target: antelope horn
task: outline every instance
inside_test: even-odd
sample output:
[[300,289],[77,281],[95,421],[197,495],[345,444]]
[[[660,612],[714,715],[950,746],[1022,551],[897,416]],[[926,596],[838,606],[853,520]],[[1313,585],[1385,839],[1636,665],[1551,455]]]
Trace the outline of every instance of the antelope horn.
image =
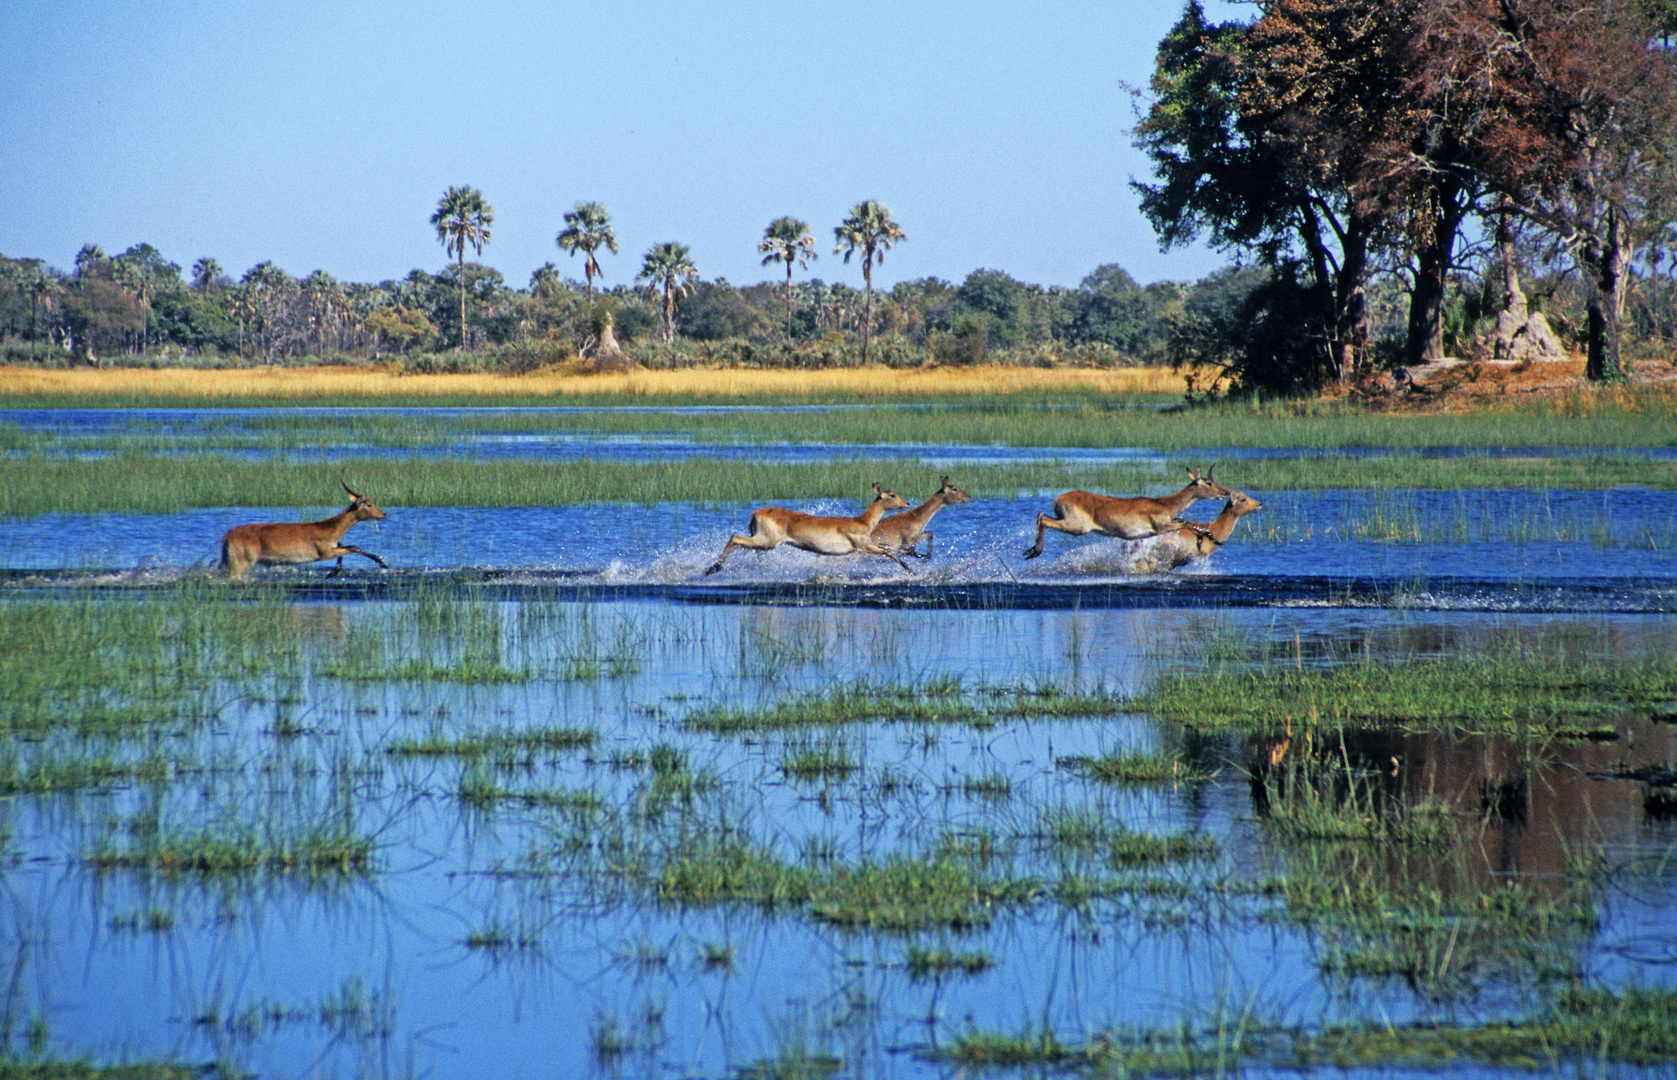
[[349,495],[354,499],[359,499],[364,498],[359,493],[350,488],[344,476],[343,470],[340,470],[340,484]]

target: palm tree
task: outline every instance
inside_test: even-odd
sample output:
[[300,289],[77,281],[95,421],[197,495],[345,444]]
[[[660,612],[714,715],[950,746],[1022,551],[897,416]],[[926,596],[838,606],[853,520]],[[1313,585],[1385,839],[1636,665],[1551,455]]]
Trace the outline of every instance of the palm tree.
[[201,293],[206,292],[218,283],[223,276],[223,269],[215,258],[208,256],[203,256],[194,263],[192,283],[195,289]]
[[305,303],[307,317],[315,332],[317,353],[324,356],[326,349],[326,340],[329,330],[336,335],[336,329],[347,309],[347,304],[342,287],[332,275],[323,270],[317,270],[300,282],[300,294]]
[[74,261],[77,276],[86,276],[100,264],[108,261],[108,257],[102,247],[95,243],[84,244],[79,250]]
[[596,202],[578,202],[572,212],[565,213],[564,218],[567,227],[557,235],[556,242],[559,247],[573,255],[580,249],[586,253],[584,269],[588,296],[591,301],[594,294],[592,282],[601,271],[594,252],[604,244],[613,254],[618,252],[618,244],[606,207]]
[[532,273],[529,286],[532,296],[538,300],[552,297],[558,294],[562,284],[555,264],[549,261]]
[[808,261],[816,259],[815,242],[807,223],[789,216],[784,216],[770,223],[756,249],[765,254],[760,265],[782,260],[786,265],[786,296],[787,346],[792,345],[792,266],[796,261],[802,269],[808,269]]
[[906,238],[900,226],[892,219],[890,209],[876,200],[870,199],[857,204],[846,219],[834,231],[837,242],[834,253],[842,252],[847,264],[853,253],[860,251],[866,294],[862,332],[864,364],[868,363],[872,321],[872,291],[871,272],[873,264],[882,262],[884,252],[895,242]]
[[690,248],[682,244],[667,242],[654,245],[643,257],[643,265],[635,280],[647,282],[646,289],[649,299],[657,299],[661,290],[663,302],[664,337],[666,345],[673,344],[673,323],[676,297],[691,294],[698,272],[690,260]]
[[457,257],[460,301],[460,348],[465,349],[466,341],[464,251],[469,244],[480,257],[483,245],[490,241],[490,228],[493,222],[494,210],[485,200],[481,192],[469,186],[451,186],[446,191],[430,219],[447,254]]

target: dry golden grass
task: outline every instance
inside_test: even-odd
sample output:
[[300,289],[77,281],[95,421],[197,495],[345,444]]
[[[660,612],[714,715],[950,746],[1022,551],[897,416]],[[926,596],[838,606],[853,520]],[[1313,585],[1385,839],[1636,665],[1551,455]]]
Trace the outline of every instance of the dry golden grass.
[[453,398],[465,397],[508,398],[602,396],[715,398],[858,398],[904,396],[945,397],[1057,393],[1135,394],[1146,393],[1179,394],[1184,390],[1183,376],[1166,368],[1105,369],[997,367],[897,369],[878,367],[806,371],[725,369],[638,370],[607,374],[558,369],[517,376],[497,374],[405,374],[394,368],[282,367],[206,370],[181,368],[44,369],[0,365],[0,396],[60,396],[72,399],[154,397],[302,400],[316,399]]

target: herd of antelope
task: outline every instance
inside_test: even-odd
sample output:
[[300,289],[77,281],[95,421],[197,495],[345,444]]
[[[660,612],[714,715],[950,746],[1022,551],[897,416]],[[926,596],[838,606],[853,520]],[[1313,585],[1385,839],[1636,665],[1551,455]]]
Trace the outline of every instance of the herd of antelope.
[[[1131,541],[1151,540],[1150,569],[1170,569],[1213,552],[1230,538],[1239,517],[1262,508],[1258,500],[1214,482],[1212,467],[1203,478],[1197,468],[1188,469],[1189,484],[1170,496],[1117,498],[1076,490],[1061,494],[1053,502],[1053,516],[1038,513],[1036,542],[1023,553],[1026,560],[1039,557],[1049,528],[1075,536],[1095,534]],[[903,554],[929,560],[934,536],[926,527],[943,507],[970,501],[970,496],[942,476],[938,490],[914,509],[898,494],[873,483],[874,501],[856,517],[818,516],[771,505],[751,512],[746,534],[733,534],[705,575],[717,573],[735,547],[767,551],[784,543],[825,557],[862,553],[886,557],[908,570]],[[361,555],[384,567],[388,565],[377,555],[341,541],[349,528],[359,522],[384,520],[386,512],[352,489],[340,474],[340,483],[352,501],[342,512],[317,522],[246,524],[230,529],[222,538],[221,569],[229,579],[240,578],[256,565],[296,565],[336,558],[337,564],[328,576],[341,572],[345,555]],[[1221,513],[1211,522],[1185,521],[1180,515],[1197,500],[1227,498]],[[916,550],[924,538],[925,552]]]

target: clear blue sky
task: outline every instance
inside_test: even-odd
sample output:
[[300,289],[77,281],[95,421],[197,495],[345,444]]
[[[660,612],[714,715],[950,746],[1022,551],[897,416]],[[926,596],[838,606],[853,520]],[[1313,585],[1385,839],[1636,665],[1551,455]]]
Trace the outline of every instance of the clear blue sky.
[[[582,266],[553,241],[574,202],[599,201],[610,210],[622,252],[602,257],[605,285],[631,283],[645,251],[659,241],[687,243],[702,277],[745,284],[782,278],[754,249],[769,221],[788,214],[809,222],[821,259],[797,275],[861,285],[859,266],[832,253],[832,229],[858,200],[875,197],[889,206],[908,237],[886,255],[876,286],[934,275],[957,283],[977,268],[997,269],[1028,283],[1073,286],[1100,264],[1118,262],[1140,281],[1197,279],[1229,261],[1202,249],[1161,254],[1127,181],[1146,177],[1146,162],[1129,144],[1135,114],[1124,84],[1145,87],[1157,42],[1182,12],[1180,0],[1080,0],[1040,3],[769,2],[445,3],[422,0],[2,0],[0,25],[0,253],[71,269],[76,250],[91,241],[113,254],[145,241],[185,269],[207,254],[235,278],[264,259],[299,277],[321,268],[342,281],[376,282],[447,262],[428,219],[448,185],[471,184],[495,207],[495,223],[481,259],[518,288],[547,260],[578,281]],[[1211,1],[1213,19],[1248,14]]]

